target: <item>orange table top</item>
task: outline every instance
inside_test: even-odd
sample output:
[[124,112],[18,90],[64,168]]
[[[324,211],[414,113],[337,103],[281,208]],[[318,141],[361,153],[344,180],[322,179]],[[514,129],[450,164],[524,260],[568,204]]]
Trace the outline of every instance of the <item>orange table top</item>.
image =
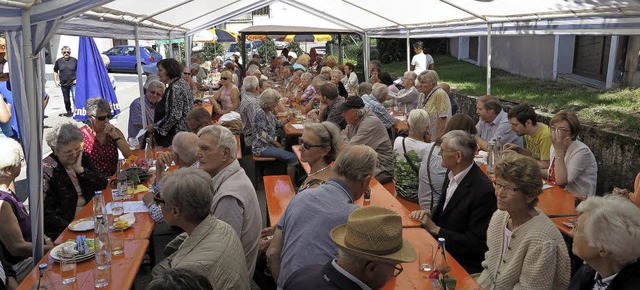
[[310,173],[311,169],[310,170],[310,165],[306,162],[302,162],[301,159],[300,145],[293,145],[292,148],[293,153],[297,156],[298,160],[299,160],[302,167],[308,175]]
[[270,225],[272,226],[277,224],[289,203],[295,195],[293,185],[288,175],[282,175],[278,176],[265,176],[263,177],[266,194],[266,199]]
[[234,136],[236,140],[236,157],[238,160],[242,158],[242,150],[240,138],[240,135],[236,135],[238,134],[234,135]]
[[387,190],[374,178],[372,178],[370,184],[371,192],[371,196],[370,201],[365,203],[363,195],[355,201],[355,204],[360,206],[371,205],[375,205],[383,207],[392,210],[397,213],[402,217],[402,221],[403,227],[422,227],[420,222],[409,217],[410,212],[411,211],[404,206]]
[[[149,245],[149,240],[125,240],[125,250],[122,255],[112,256],[111,273],[109,286],[103,289],[130,289],[133,285],[134,280],[143,261],[145,253]],[[77,281],[68,286],[69,289],[94,289],[94,281],[93,272],[94,258],[89,260],[77,263],[76,277]],[[39,274],[38,269],[36,266],[20,285],[17,289],[31,289],[38,282]],[[54,263],[48,273],[49,278],[56,288],[61,286],[60,263]],[[47,253],[38,263],[47,263],[49,259],[49,253]]]
[[571,224],[572,220],[579,218],[576,216],[574,217],[565,217],[551,218],[552,222],[557,226],[561,233],[571,238],[573,238],[572,227],[570,227],[563,223],[567,223]]
[[[411,263],[403,263],[402,266],[404,270],[399,276],[390,280],[383,288],[385,290],[400,289],[431,289],[431,284],[429,278],[429,272],[421,271],[418,266],[419,262],[417,260]],[[403,238],[407,240],[413,246],[417,253],[427,253],[427,249],[432,249],[433,253],[437,248],[437,242],[426,230],[419,228],[403,228]],[[475,281],[449,253],[447,253],[447,260],[451,268],[450,274],[457,280],[456,289],[482,289]]]

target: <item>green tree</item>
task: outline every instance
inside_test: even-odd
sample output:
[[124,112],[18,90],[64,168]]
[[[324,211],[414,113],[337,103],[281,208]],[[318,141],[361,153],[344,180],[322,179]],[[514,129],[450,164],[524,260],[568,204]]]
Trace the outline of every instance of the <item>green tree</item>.
[[220,56],[224,58],[225,52],[224,48],[222,44],[218,42],[214,43],[205,43],[203,47],[203,53],[206,61],[207,60],[213,60],[216,56]]
[[294,52],[298,56],[302,55],[304,53],[302,49],[301,48],[298,43],[294,42],[289,42],[288,46],[287,44],[287,48],[290,52]]

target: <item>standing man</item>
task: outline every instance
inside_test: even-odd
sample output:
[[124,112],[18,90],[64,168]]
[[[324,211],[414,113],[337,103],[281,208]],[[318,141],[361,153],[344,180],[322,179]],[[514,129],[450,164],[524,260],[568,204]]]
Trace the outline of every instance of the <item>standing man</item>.
[[452,106],[451,101],[448,95],[438,84],[439,78],[435,70],[426,70],[417,77],[417,87],[421,94],[418,105],[418,109],[425,109],[429,115],[431,127],[430,126],[431,136],[436,137],[440,136],[444,133],[446,124],[448,120],[452,115]]
[[505,153],[514,152],[532,157],[537,160],[540,168],[545,170],[549,168],[550,164],[551,133],[549,127],[545,124],[537,122],[537,115],[534,109],[528,104],[524,103],[515,106],[509,111],[508,116],[512,129],[518,136],[524,136],[525,147],[512,143],[508,143],[504,145]]
[[499,140],[502,145],[509,143],[513,143],[522,146],[522,138],[520,137],[512,130],[507,113],[503,110],[500,102],[495,96],[485,95],[478,98],[476,104],[476,112],[480,119],[476,126],[478,133],[476,139],[478,146],[481,150],[488,151],[488,141],[494,140]]
[[73,110],[71,106],[71,98],[75,96],[77,63],[77,59],[71,56],[71,51],[69,46],[63,46],[61,50],[63,57],[57,59],[54,65],[54,71],[53,76],[56,86],[61,87],[65,105],[66,113],[60,115],[67,117],[73,117]]

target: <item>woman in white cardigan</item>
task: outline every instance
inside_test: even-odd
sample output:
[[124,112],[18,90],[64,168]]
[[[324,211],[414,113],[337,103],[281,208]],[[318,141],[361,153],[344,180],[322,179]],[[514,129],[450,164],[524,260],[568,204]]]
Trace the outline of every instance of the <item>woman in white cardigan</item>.
[[543,185],[539,168],[536,161],[532,158],[521,155],[515,155],[504,158],[496,167],[494,183],[498,209],[491,219],[487,233],[487,240],[488,250],[485,254],[485,260],[481,263],[484,269],[477,281],[483,289],[567,289],[570,277],[570,263],[567,248],[559,231],[548,217],[534,206],[538,203],[538,195],[542,193]]

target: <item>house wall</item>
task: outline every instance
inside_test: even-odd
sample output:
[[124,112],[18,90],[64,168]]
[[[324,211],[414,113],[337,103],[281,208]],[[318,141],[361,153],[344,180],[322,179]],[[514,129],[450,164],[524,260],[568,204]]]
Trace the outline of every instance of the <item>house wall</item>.
[[[501,69],[518,75],[543,79],[554,79],[553,71],[554,59],[555,36],[551,35],[509,36],[494,36],[492,38],[492,67]],[[486,37],[481,37],[479,43],[479,65],[486,67]]]
[[452,57],[458,58],[458,54],[459,44],[458,38],[450,38],[449,41],[449,52]]

